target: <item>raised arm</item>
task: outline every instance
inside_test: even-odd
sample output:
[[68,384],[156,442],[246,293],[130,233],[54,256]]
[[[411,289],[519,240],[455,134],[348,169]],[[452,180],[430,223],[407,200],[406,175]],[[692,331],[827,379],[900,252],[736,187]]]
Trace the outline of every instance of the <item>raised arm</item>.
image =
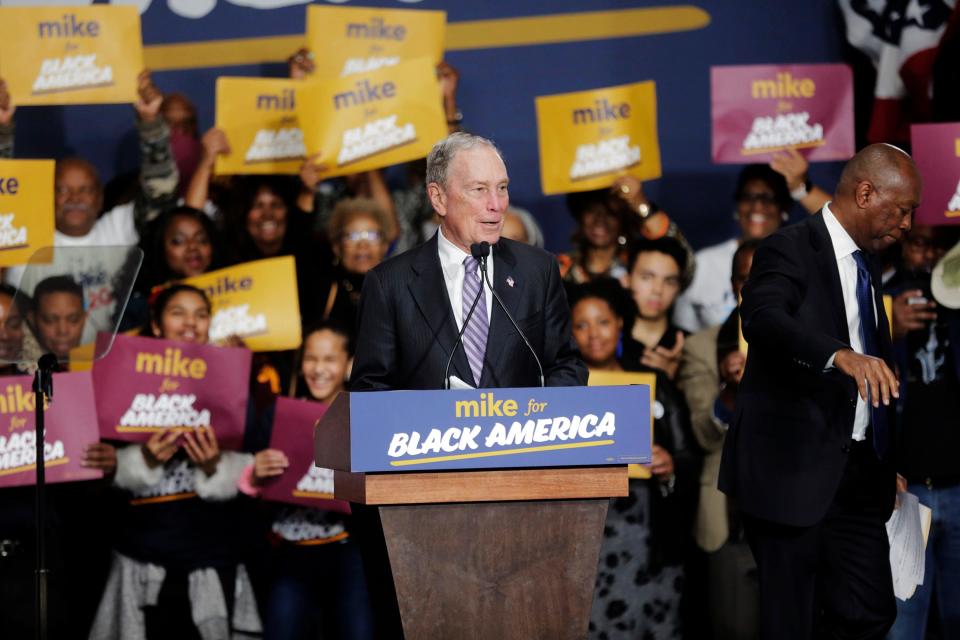
[[145,223],[176,204],[179,174],[172,151],[170,141],[170,129],[160,114],[163,95],[153,82],[149,71],[145,70],[138,75],[138,100],[134,103],[141,149],[140,194],[135,203],[135,219],[138,229]]
[[225,133],[220,129],[214,127],[208,130],[202,137],[202,156],[197,168],[192,177],[184,197],[184,204],[203,211],[208,198],[210,180],[213,176],[216,159],[218,155],[230,153],[230,147]]
[[12,101],[6,82],[0,77],[0,158],[13,158],[14,146],[14,129],[13,116],[16,108]]

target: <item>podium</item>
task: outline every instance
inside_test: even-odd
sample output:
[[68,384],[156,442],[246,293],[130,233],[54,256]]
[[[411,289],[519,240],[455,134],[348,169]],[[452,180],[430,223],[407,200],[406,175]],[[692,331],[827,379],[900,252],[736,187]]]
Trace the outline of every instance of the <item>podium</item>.
[[649,391],[645,386],[447,391],[406,391],[341,393],[315,428],[316,466],[334,469],[335,497],[378,511],[405,637],[409,640],[464,638],[583,638],[587,631],[608,498],[628,495],[627,463],[650,462]]

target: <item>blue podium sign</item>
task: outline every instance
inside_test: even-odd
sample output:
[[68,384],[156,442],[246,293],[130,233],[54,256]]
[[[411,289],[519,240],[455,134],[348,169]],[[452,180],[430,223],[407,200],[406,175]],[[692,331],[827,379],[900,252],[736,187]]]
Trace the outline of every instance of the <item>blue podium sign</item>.
[[350,418],[352,425],[350,460],[353,472],[384,472],[510,468],[649,464],[651,458],[649,388],[645,385],[614,387],[569,387],[431,391],[398,391],[350,394]]

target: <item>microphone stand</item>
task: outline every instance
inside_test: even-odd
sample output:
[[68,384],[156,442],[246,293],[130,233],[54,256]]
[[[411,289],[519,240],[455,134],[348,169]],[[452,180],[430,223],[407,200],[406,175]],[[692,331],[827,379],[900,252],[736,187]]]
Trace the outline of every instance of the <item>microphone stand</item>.
[[32,390],[35,394],[35,427],[36,469],[35,502],[36,581],[35,636],[38,640],[47,640],[48,607],[48,583],[49,571],[46,566],[46,507],[44,413],[45,400],[53,398],[53,372],[57,365],[57,357],[48,352],[40,358],[34,377]]
[[496,301],[500,306],[523,341],[533,357],[538,368],[540,387],[545,387],[545,380],[542,365],[536,352],[533,348],[528,339],[506,307],[490,281],[486,266],[486,259],[487,255],[485,252],[480,262],[480,269],[482,273],[483,281],[490,290]]

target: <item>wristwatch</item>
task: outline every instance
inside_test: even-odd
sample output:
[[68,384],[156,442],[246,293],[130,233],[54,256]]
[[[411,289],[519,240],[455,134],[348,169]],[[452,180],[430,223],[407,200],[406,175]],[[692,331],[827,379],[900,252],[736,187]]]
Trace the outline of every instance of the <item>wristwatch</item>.
[[638,205],[637,211],[641,218],[646,218],[653,214],[659,212],[659,207],[652,201],[648,201]]
[[796,188],[790,191],[791,198],[795,201],[801,201],[808,196],[813,187],[813,184],[809,177],[806,177],[804,183]]

